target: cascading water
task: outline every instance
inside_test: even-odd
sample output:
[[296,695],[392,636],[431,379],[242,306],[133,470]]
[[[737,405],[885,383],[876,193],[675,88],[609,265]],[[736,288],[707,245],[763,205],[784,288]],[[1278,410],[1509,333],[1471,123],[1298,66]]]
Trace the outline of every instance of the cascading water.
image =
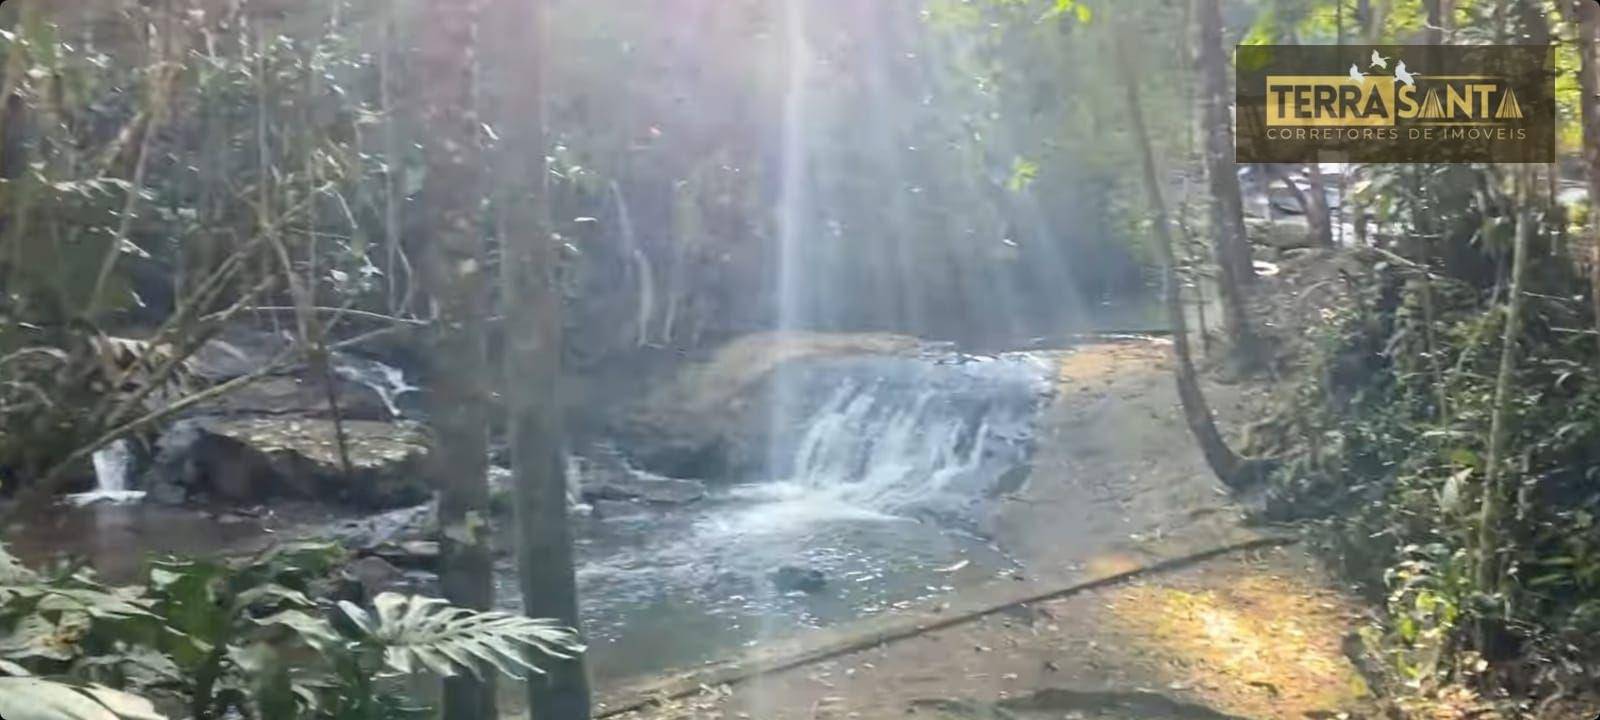
[[341,377],[365,386],[374,391],[380,398],[393,418],[406,417],[399,401],[405,396],[417,392],[420,388],[410,383],[401,369],[371,359],[335,352],[332,358],[333,371]]
[[[578,526],[579,576],[597,669],[610,677],[660,669],[659,662],[688,663],[723,655],[737,646],[879,612],[1014,568],[1013,563],[979,534],[990,500],[1008,487],[1029,460],[1031,424],[1046,391],[1046,365],[1027,354],[984,359],[939,352],[919,357],[849,357],[794,361],[783,367],[773,386],[789,389],[793,417],[777,426],[770,448],[781,457],[771,477],[711,490],[705,500],[691,505],[666,507],[602,502]],[[825,577],[825,589],[808,595],[782,586],[775,578],[786,567]],[[947,568],[962,567],[959,578]]]
[[956,523],[972,521],[971,510],[997,488],[1003,476],[1027,461],[1029,426],[1042,390],[1040,365],[1028,355],[993,358],[951,356],[932,359],[856,358],[811,363],[799,369],[793,381],[802,394],[828,398],[805,421],[786,473],[803,494],[893,516],[929,516]]
[[135,467],[135,457],[130,440],[117,440],[94,453],[91,458],[96,480],[96,490],[72,495],[68,499],[75,504],[84,505],[99,503],[119,503],[136,502],[145,496],[144,492],[130,490],[131,480]]

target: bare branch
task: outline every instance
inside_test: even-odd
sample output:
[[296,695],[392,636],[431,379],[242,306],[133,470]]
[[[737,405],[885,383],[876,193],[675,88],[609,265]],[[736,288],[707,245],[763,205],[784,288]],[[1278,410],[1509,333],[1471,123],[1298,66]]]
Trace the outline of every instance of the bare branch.
[[230,394],[288,367],[287,359],[294,354],[295,346],[282,350],[262,367],[252,372],[190,396],[118,426],[104,433],[92,442],[77,449],[48,470],[39,482],[29,487],[14,505],[0,519],[0,527],[8,525],[20,515],[42,506],[45,501],[59,492],[67,477],[66,472],[74,465],[86,459],[113,442],[148,426],[169,418],[204,402]]

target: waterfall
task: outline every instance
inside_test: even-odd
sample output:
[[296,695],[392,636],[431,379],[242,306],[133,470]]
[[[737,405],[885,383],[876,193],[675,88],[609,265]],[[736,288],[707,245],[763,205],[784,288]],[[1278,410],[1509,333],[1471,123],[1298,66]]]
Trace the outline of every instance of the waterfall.
[[1028,462],[1032,420],[1044,391],[1042,366],[1028,356],[995,358],[855,358],[808,363],[792,380],[800,397],[822,398],[788,434],[786,467],[776,469],[792,489],[810,499],[885,515],[940,518],[957,522],[970,519],[974,508],[1001,488],[1003,476]]
[[[774,425],[753,432],[769,465],[731,485],[712,483],[700,501],[673,505],[608,502],[576,522],[577,574],[586,602],[586,628],[602,666],[647,671],[660,665],[642,660],[637,647],[661,648],[675,665],[712,659],[731,649],[816,626],[851,620],[940,592],[957,581],[946,568],[957,567],[975,578],[1015,567],[1004,551],[983,536],[998,497],[1015,489],[1030,459],[1034,418],[1048,397],[1054,361],[1050,356],[1019,354],[982,359],[941,349],[914,354],[811,357],[788,360],[776,370],[766,399],[751,398],[751,414],[767,411]],[[618,475],[640,481],[661,480],[628,463],[624,451],[600,443],[573,457],[573,476],[589,479]],[[827,587],[819,594],[799,596],[776,583],[785,568],[823,576]],[[773,716],[758,696],[752,717]],[[758,406],[762,402],[783,403],[780,413]]]
[[70,495],[68,500],[79,506],[105,502],[117,504],[140,501],[145,496],[144,492],[131,490],[131,478],[135,470],[135,458],[131,441],[122,438],[93,453],[92,462],[97,484],[95,491]]
[[655,313],[655,288],[654,273],[648,257],[638,242],[629,208],[619,182],[613,180],[609,186],[618,218],[619,230],[627,260],[634,264],[638,285],[638,308],[635,320],[635,345],[643,348],[650,343],[650,325]]
[[402,370],[371,359],[335,352],[332,356],[333,369],[336,374],[346,379],[368,387],[378,394],[393,419],[405,417],[398,400],[405,395],[421,389],[409,383]]
[[979,470],[990,439],[987,420],[982,416],[966,417],[945,410],[929,391],[906,397],[884,396],[875,391],[882,386],[851,384],[841,387],[817,415],[804,436],[794,462],[796,477],[814,490],[834,493],[838,499],[864,508],[893,512],[920,506],[960,503],[979,495],[984,488],[963,486],[963,481],[982,480]]

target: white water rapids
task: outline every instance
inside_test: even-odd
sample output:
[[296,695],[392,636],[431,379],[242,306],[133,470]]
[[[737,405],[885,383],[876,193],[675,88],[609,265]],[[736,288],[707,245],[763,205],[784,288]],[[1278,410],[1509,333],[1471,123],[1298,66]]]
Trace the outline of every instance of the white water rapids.
[[[768,476],[728,487],[713,487],[705,500],[688,506],[657,507],[623,503],[597,504],[596,515],[578,521],[579,577],[596,666],[610,677],[721,656],[738,646],[888,610],[967,582],[1011,571],[1014,564],[980,534],[991,502],[1026,466],[1031,449],[1031,426],[1044,393],[1045,364],[1027,354],[982,359],[943,353],[924,357],[858,357],[803,361],[786,366],[788,393],[799,400],[772,438],[774,465]],[[776,587],[774,573],[785,566],[818,572],[827,581],[823,591],[807,594]],[[961,581],[946,569],[964,567]]]

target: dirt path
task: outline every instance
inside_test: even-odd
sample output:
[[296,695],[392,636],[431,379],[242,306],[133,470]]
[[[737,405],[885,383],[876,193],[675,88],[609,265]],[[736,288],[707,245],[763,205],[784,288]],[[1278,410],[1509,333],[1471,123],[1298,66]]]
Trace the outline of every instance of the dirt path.
[[1341,654],[1340,639],[1359,614],[1358,606],[1331,589],[1313,562],[1295,549],[1278,549],[1215,560],[1191,569],[1009,611],[944,630],[704,693],[625,717],[644,718],[797,720],[918,716],[955,720],[969,718],[1332,718],[1367,707],[1366,687]]
[[[620,716],[643,720],[745,718],[763,720],[925,717],[959,719],[1042,718],[1335,718],[1344,713],[1364,714],[1369,704],[1365,686],[1341,653],[1341,641],[1356,623],[1361,608],[1297,548],[1226,555],[1178,570],[1006,610],[930,632],[889,634],[910,637],[727,685],[712,681],[698,693]],[[1005,499],[987,529],[1025,564],[1018,576],[963,591],[936,607],[910,610],[902,621],[942,626],[941,612],[956,616],[1042,592],[1261,537],[1243,525],[1189,439],[1178,408],[1165,344],[1143,341],[1086,346],[1058,358],[1060,392],[1042,418],[1033,474]],[[881,636],[896,618],[876,618],[814,638],[774,644],[748,666],[814,653],[828,642]],[[1244,419],[1249,398],[1243,387],[1213,385],[1207,390],[1222,421],[1236,425]],[[601,693],[610,707],[696,681],[691,677]]]
[[[1054,582],[1069,582],[1099,570],[1119,570],[1257,537],[1239,524],[1240,517],[1191,440],[1176,397],[1168,341],[1156,340],[1089,345],[1058,358],[1058,395],[1041,418],[1032,475],[1024,488],[1008,497],[989,527],[1000,544],[1029,566],[1031,575]],[[1244,422],[1250,398],[1245,386],[1211,384],[1207,388],[1208,396],[1224,425]]]

